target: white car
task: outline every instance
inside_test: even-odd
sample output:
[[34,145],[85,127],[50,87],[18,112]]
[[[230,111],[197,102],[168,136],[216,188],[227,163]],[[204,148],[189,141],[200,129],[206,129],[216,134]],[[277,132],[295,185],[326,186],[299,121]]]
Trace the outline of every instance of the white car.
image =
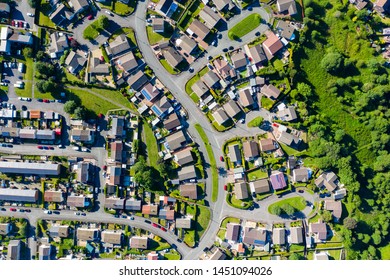
[[34,17],[34,14],[30,13],[27,13],[27,16]]
[[78,151],[80,150],[80,147],[79,146],[75,146],[74,145],[73,150]]
[[105,13],[111,16],[112,16],[112,13],[110,11],[106,10],[105,9]]

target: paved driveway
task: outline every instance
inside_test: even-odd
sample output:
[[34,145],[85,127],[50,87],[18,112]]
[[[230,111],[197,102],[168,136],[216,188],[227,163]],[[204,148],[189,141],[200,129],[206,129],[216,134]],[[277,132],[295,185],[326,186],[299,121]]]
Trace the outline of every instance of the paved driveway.
[[31,17],[26,14],[28,13],[35,14],[35,9],[31,8],[27,0],[15,0],[15,6],[12,11],[11,16],[11,20],[18,20],[26,22],[29,24],[29,29],[33,31],[37,31],[36,27],[34,23],[34,17]]

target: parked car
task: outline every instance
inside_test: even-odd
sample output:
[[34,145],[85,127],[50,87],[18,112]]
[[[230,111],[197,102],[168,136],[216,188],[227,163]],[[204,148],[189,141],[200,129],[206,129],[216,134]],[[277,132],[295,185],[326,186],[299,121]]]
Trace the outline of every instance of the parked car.
[[48,146],[49,150],[54,150],[54,147],[50,146],[49,147]]
[[224,191],[227,191],[227,185],[224,185]]
[[75,212],[74,214],[78,216],[80,215],[80,212]]
[[34,14],[30,13],[27,13],[27,16],[34,17]]
[[167,229],[163,227],[161,227],[161,230],[165,232],[167,232]]
[[152,223],[152,226],[158,228],[158,225],[156,223]]
[[145,223],[151,224],[151,221],[148,220],[144,220]]
[[10,211],[15,212],[18,210],[15,208],[10,208]]
[[43,102],[43,99],[38,98],[37,101],[39,102]]
[[86,216],[86,213],[82,212],[81,214],[82,216]]
[[24,209],[19,209],[19,212],[24,212]]
[[1,208],[0,210],[2,211],[6,211],[6,208]]
[[220,156],[220,161],[223,162],[224,162],[224,160],[223,156]]
[[29,209],[25,209],[25,213],[26,212],[30,213],[32,211]]
[[88,15],[87,19],[90,20],[94,19],[93,18],[93,15]]
[[37,146],[38,149],[43,149],[43,146],[39,146],[41,145]]

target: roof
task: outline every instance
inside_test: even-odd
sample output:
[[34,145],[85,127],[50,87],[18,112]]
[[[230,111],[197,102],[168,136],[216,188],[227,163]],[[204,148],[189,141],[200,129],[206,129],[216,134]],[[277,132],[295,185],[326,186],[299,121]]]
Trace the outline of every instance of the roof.
[[234,223],[228,223],[226,227],[226,238],[227,240],[236,241],[234,242],[238,241],[238,239],[241,225]]
[[109,169],[110,173],[109,184],[112,185],[116,185],[120,184],[121,174],[122,170],[121,167],[117,166],[110,166]]
[[129,51],[130,51],[131,48],[127,38],[125,35],[126,34],[122,34],[118,36],[117,36],[114,41],[112,41],[109,45],[109,52],[111,53],[112,57],[116,57],[117,56],[125,53]]
[[291,243],[294,244],[299,244],[303,243],[303,231],[302,227],[291,227],[290,230]]
[[77,73],[85,64],[87,61],[87,59],[85,57],[81,56],[75,52],[74,51],[70,51],[65,61],[65,63],[68,67],[69,72],[73,73]]
[[284,245],[285,243],[285,229],[283,228],[274,228],[273,231],[273,243],[279,245]]
[[309,171],[308,169],[303,167],[304,168],[294,169],[293,172],[293,178],[295,182],[307,182],[309,178]]
[[188,197],[188,198],[196,200],[198,198],[197,189],[197,185],[195,184],[183,184],[185,185],[180,185],[180,195],[184,197]]
[[312,259],[317,260],[329,260],[329,254],[328,256],[327,252],[321,251],[323,252],[314,253],[314,258]]
[[49,235],[52,237],[68,237],[69,233],[69,226],[67,225],[54,225],[50,227],[49,231]]
[[[50,50],[49,48],[50,53],[60,53],[62,52],[69,47],[68,42],[67,35],[62,33],[57,32],[53,32],[50,36],[50,42],[51,40],[50,46]],[[62,36],[59,36],[59,34],[62,34]]]
[[50,14],[50,20],[57,25],[62,25],[63,22],[68,23],[69,20],[73,17],[74,13],[69,10],[65,5],[61,3],[56,8],[54,12]]
[[0,223],[0,235],[6,235],[10,232],[11,228],[11,224],[9,223]]
[[206,94],[209,92],[209,88],[207,87],[203,81],[199,80],[194,84],[193,84],[191,88],[196,95],[200,98],[201,98]]
[[295,0],[277,0],[277,4],[278,10],[279,12],[283,12],[288,11],[289,14],[292,15],[296,14],[297,13],[297,9]]
[[38,129],[36,132],[36,138],[39,140],[54,140],[55,138],[55,132],[56,131],[47,129],[41,130]]
[[228,119],[229,121],[229,116],[228,116],[223,108],[220,108],[216,110],[212,115],[215,121],[220,125],[221,125],[227,121]]
[[173,208],[173,207],[168,206],[160,210],[159,213],[159,217],[160,219],[173,220],[175,219],[175,212]]
[[297,119],[297,117],[295,109],[293,106],[288,106],[288,107],[284,109],[277,112],[277,117],[285,121],[292,121],[296,119]]
[[231,56],[231,60],[233,64],[233,66],[237,69],[244,67],[247,65],[247,61],[246,56],[244,52],[238,52]]
[[10,13],[10,8],[9,4],[5,3],[0,3],[0,11]]
[[206,26],[211,29],[215,27],[220,20],[222,19],[220,15],[212,10],[209,6],[205,5],[203,9],[201,10],[199,14],[200,18],[204,21]]
[[120,57],[116,60],[117,65],[123,70],[129,73],[138,67],[138,63],[137,60],[134,55],[131,51]]
[[30,119],[37,119],[41,118],[41,113],[43,113],[39,110],[30,110]]
[[338,180],[337,175],[333,172],[325,172],[321,174],[315,181],[316,186],[320,188],[324,186],[330,191],[333,192],[337,187],[336,181]]
[[24,128],[26,129],[20,129],[19,132],[19,137],[23,139],[36,139],[36,130],[34,129],[30,129]]
[[75,12],[78,12],[79,10],[87,8],[89,5],[88,1],[86,0],[69,0],[69,1],[72,5],[73,9],[74,7]]
[[281,36],[289,40],[291,40],[294,36],[294,31],[295,31],[294,27],[289,24],[288,22],[281,20],[279,20],[276,26],[276,28],[279,32]]
[[233,118],[234,117],[239,113],[241,112],[241,110],[240,108],[234,100],[230,100],[225,104],[223,106],[226,112],[229,116]]
[[189,229],[191,228],[191,220],[192,222],[191,218],[179,218],[177,219],[176,220],[176,228],[180,228]]
[[127,82],[133,90],[138,91],[149,81],[148,77],[141,71],[138,71],[137,73],[133,75],[128,78]]
[[78,196],[72,195],[67,197],[67,206],[72,207],[83,207],[87,206],[86,197],[84,196]]
[[236,145],[230,145],[229,148],[229,157],[231,161],[231,162],[235,163],[237,162],[241,162],[242,160],[242,158],[240,148],[238,144],[234,144]]
[[268,59],[272,58],[277,52],[283,48],[283,44],[280,40],[272,31],[267,31],[269,32],[266,32],[267,39],[264,41],[262,45],[266,54]]
[[225,260],[226,258],[226,257],[225,253],[221,251],[218,247],[217,248],[216,246],[214,251],[210,256],[210,260]]
[[300,139],[294,135],[291,134],[286,132],[287,131],[282,131],[277,140],[280,142],[285,144],[289,146],[298,146]]
[[178,45],[183,51],[189,55],[190,55],[193,50],[197,47],[197,45],[196,41],[186,35],[182,35],[179,39],[180,40]]
[[141,209],[141,205],[142,201],[140,200],[136,200],[132,198],[131,199],[127,199],[125,202],[125,210],[136,211],[140,211]]
[[48,163],[28,162],[18,162],[4,161],[0,161],[0,172],[5,173],[27,174],[42,175],[59,175],[60,171],[60,164],[56,163],[52,163],[46,162]]
[[261,139],[259,142],[260,142],[260,147],[261,151],[265,152],[274,150],[276,149],[275,145],[275,141],[273,139],[269,138],[265,139]]
[[147,101],[153,102],[160,94],[160,90],[154,86],[149,82],[140,90],[140,92],[144,97]]
[[243,142],[243,147],[244,155],[246,159],[255,158],[259,156],[259,147],[256,141],[250,140],[251,141],[247,141]]
[[72,129],[71,132],[71,137],[73,141],[80,142],[87,142],[92,141],[93,131],[90,129]]
[[109,133],[111,136],[118,137],[122,137],[123,135],[123,130],[125,121],[123,117],[113,117],[111,123],[111,129]]
[[[125,199],[114,197],[107,197],[109,198],[105,198],[104,202],[104,206],[105,208],[122,210],[124,207]],[[109,187],[108,185],[107,188]]]
[[152,111],[159,117],[163,117],[163,115],[167,114],[172,108],[171,104],[168,98],[164,95],[159,99],[155,101],[151,108]]
[[210,29],[205,25],[198,20],[196,19],[192,21],[192,22],[188,28],[190,30],[200,39],[202,40],[210,33]]
[[230,0],[213,0],[213,2],[219,11],[222,10],[227,7],[230,11],[234,6],[234,5],[232,1]]
[[44,192],[44,201],[49,202],[62,202],[64,200],[63,197],[63,193],[62,191],[48,190]]
[[8,249],[7,258],[9,260],[19,260],[20,258],[22,241],[20,240],[10,240],[8,245]]
[[152,27],[154,32],[157,32],[164,31],[165,24],[165,20],[162,18],[153,18],[152,21]]
[[267,84],[269,85],[264,85],[261,89],[261,93],[262,93],[267,97],[271,99],[276,99],[278,98],[280,94],[280,90],[273,85],[271,84]]
[[223,79],[227,79],[231,78],[232,71],[232,68],[230,64],[228,64],[228,62],[221,58],[213,60],[213,64],[218,72],[219,72]]
[[241,104],[243,107],[247,107],[253,105],[254,103],[254,101],[251,93],[249,89],[239,90],[239,96]]
[[173,47],[169,47],[163,50],[163,54],[167,62],[174,68],[176,68],[184,59]]
[[142,214],[147,215],[158,215],[158,205],[156,204],[147,204],[142,206]]
[[180,131],[173,133],[166,137],[166,141],[169,146],[170,150],[174,151],[182,147],[185,142],[186,144],[186,139],[184,134],[180,129]]
[[180,119],[178,117],[176,113],[175,111],[174,113],[170,114],[168,118],[163,121],[164,126],[167,130],[171,130],[181,125]]
[[122,141],[115,141],[110,143],[111,149],[111,158],[113,161],[122,162],[123,145]]
[[327,232],[326,223],[322,222],[317,222],[319,223],[311,223],[309,227],[310,228],[310,232],[313,233],[317,234],[318,238],[318,239],[322,240],[326,240],[327,236]]
[[245,227],[244,229],[242,242],[251,245],[263,245],[266,243],[267,239],[267,231],[264,229],[257,229],[250,227]]
[[325,209],[331,211],[333,216],[337,219],[340,219],[342,215],[342,204],[340,200],[339,201],[335,201],[327,200],[325,202]]
[[279,190],[284,188],[287,186],[284,175],[282,172],[274,172],[270,177],[271,184],[274,190]]
[[250,182],[250,187],[251,191],[256,193],[258,194],[262,193],[266,193],[270,191],[270,188],[268,179],[261,179],[259,180],[255,180],[257,181]]
[[123,235],[121,231],[117,231],[103,230],[101,234],[102,238],[102,242],[112,244],[121,244],[122,238]]
[[250,47],[245,48],[247,56],[250,58],[251,63],[256,64],[261,63],[267,60],[267,58],[261,45],[262,44],[257,44],[257,45]]
[[188,165],[190,166],[182,167],[178,172],[178,176],[180,181],[192,179],[197,177],[195,169],[196,168],[192,165]]
[[194,161],[191,151],[192,151],[192,147],[188,147],[184,149],[179,151],[174,154],[175,160],[178,164],[182,166],[186,164],[190,163]]
[[208,71],[206,74],[201,77],[201,80],[210,88],[214,87],[220,80],[220,79],[215,72],[211,71]]
[[241,200],[242,199],[246,199],[248,198],[248,194],[247,183],[245,182],[239,182],[234,184],[234,191],[236,198]]
[[84,228],[77,228],[77,238],[78,240],[89,241],[93,241],[97,239],[99,234],[99,230],[95,228],[94,229]]

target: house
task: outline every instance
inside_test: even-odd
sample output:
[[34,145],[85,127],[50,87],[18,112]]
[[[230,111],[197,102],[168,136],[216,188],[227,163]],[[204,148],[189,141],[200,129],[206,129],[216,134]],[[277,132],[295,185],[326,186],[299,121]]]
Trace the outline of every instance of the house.
[[[104,206],[105,208],[110,209],[123,210],[124,208],[125,200],[120,198],[114,197],[107,197],[106,199],[105,197]],[[114,193],[108,190],[114,186],[106,186],[107,192],[108,193]],[[116,188],[114,192],[115,193],[116,193]]]
[[338,222],[342,215],[342,204],[340,200],[338,201],[325,200],[325,204],[324,209],[329,211],[333,213],[332,214],[334,218],[335,221]]
[[21,254],[22,245],[22,241],[20,240],[10,240],[8,245],[7,256],[7,260],[20,260]]
[[24,174],[31,175],[31,174],[38,175],[45,175],[58,176],[60,173],[60,169],[61,165],[57,163],[53,163],[47,162],[43,163],[33,162],[20,162],[4,161],[0,161],[0,173]]
[[338,190],[336,190],[334,194],[334,198],[335,200],[342,199],[345,197],[347,192],[345,188]]
[[38,191],[36,190],[28,190],[18,189],[0,188],[0,200],[8,201],[12,202],[16,202],[35,203],[38,199]]
[[130,246],[131,248],[142,249],[147,249],[148,247],[148,237],[146,237],[134,236],[130,238]]
[[257,247],[258,246],[264,246],[267,242],[267,232],[265,229],[259,228],[245,227],[243,233],[243,237],[242,242],[248,245]]
[[269,85],[264,85],[261,89],[261,93],[265,95],[267,97],[273,100],[275,100],[279,97],[280,93],[280,90],[273,85],[271,84],[267,84]]
[[0,17],[3,18],[9,18],[10,13],[11,9],[10,10],[10,5],[6,3],[0,3]]
[[183,184],[185,185],[180,185],[179,190],[180,188],[180,195],[184,197],[189,197],[187,198],[195,200],[198,198],[197,189],[197,185],[195,184]]
[[249,183],[251,192],[256,194],[267,193],[270,191],[270,188],[268,179],[263,179],[257,180]]
[[247,60],[246,56],[244,52],[237,52],[231,56],[231,60],[233,65],[235,69],[239,71],[244,69],[245,68],[247,64]]
[[225,10],[231,10],[235,7],[234,3],[230,0],[213,0],[213,2],[218,10],[220,11]]
[[305,168],[301,168],[297,169],[294,169],[293,172],[293,181],[296,182],[306,182],[308,181],[310,177],[310,173],[311,173],[309,169]]
[[259,148],[258,144],[254,141],[252,140],[247,141],[243,142],[243,148],[245,160],[251,161],[259,157]]
[[226,227],[226,233],[225,237],[228,241],[237,242],[239,237],[240,232],[240,228],[241,228],[240,224],[232,223],[228,223]]
[[[279,38],[271,31],[268,31],[264,34],[266,34],[267,38],[262,44],[264,50],[268,60],[271,60],[277,52],[281,50],[283,48],[283,44]],[[293,1],[295,0],[291,0]]]
[[199,39],[203,41],[210,32],[210,29],[205,25],[203,23],[196,19],[194,19],[190,25],[187,30],[188,33],[194,37]]
[[148,103],[149,104],[154,103],[152,102],[156,101],[157,97],[159,97],[161,92],[160,91],[157,87],[153,86],[151,83],[147,82],[145,86],[140,90],[140,92],[144,98]]
[[178,177],[180,181],[184,181],[192,179],[197,178],[196,171],[194,165],[188,165],[190,166],[182,167],[178,172]]
[[157,11],[166,16],[170,18],[178,8],[178,4],[172,0],[161,0],[156,7],[156,11]]
[[389,12],[390,8],[390,0],[377,0],[374,4],[374,10],[378,12],[378,13],[382,13]]
[[108,180],[109,185],[119,185],[121,180],[121,174],[122,170],[121,167],[115,166],[110,166],[109,169],[109,182]]
[[178,127],[182,125],[181,124],[180,120],[175,112],[171,114],[170,114],[167,119],[166,118],[163,122],[164,127],[169,131],[173,130]]
[[260,145],[260,148],[262,152],[268,152],[272,151],[276,149],[276,144],[274,140],[270,138],[266,138],[268,139],[262,139],[259,141]]
[[184,133],[182,131],[178,131],[166,137],[166,141],[169,150],[174,151],[180,148],[187,143]]
[[242,163],[242,157],[239,145],[237,144],[233,145],[230,145],[229,148],[229,157],[231,162],[235,165],[241,165]]
[[235,185],[234,186],[234,191],[236,198],[241,200],[246,199],[248,198],[248,194],[247,183],[244,181],[233,184]]
[[161,219],[165,219],[171,221],[173,221],[175,218],[175,212],[173,207],[172,206],[168,206],[161,209],[160,208],[159,214],[159,218]]
[[176,42],[179,48],[183,51],[184,55],[188,57],[191,53],[195,51],[197,47],[197,45],[196,41],[186,35],[182,35]]
[[240,107],[237,104],[234,100],[229,100],[225,105],[224,103],[223,107],[228,115],[232,118],[239,114],[241,111]]
[[68,25],[73,18],[74,17],[74,13],[69,10],[65,5],[61,3],[62,4],[57,5],[57,6],[54,12],[51,13],[49,17],[50,19],[56,26],[65,27]]
[[315,181],[315,183],[318,188],[322,188],[324,185],[328,191],[333,192],[337,187],[337,183],[338,179],[337,175],[333,172],[323,172]]
[[83,143],[90,144],[94,142],[94,131],[90,129],[72,129],[71,132],[71,141],[74,142],[79,142]]
[[237,77],[236,71],[234,70],[228,62],[221,58],[220,58],[213,60],[213,64],[215,68],[224,80],[231,80]]
[[158,205],[156,204],[147,204],[142,206],[142,214],[145,215],[156,215],[154,216],[158,215]]
[[141,211],[141,208],[142,200],[137,200],[132,198],[125,200],[125,210],[128,211]]
[[97,57],[92,57],[90,61],[89,73],[92,75],[108,75],[110,72],[109,66],[104,61]]
[[181,166],[185,165],[194,161],[191,151],[192,151],[192,147],[188,147],[184,149],[179,151],[174,154],[174,158],[175,162],[179,164]]
[[101,241],[106,244],[102,245],[105,246],[103,245],[117,246],[121,246],[123,238],[123,234],[121,231],[103,230],[101,234]]
[[174,68],[176,68],[184,59],[173,47],[169,47],[165,49],[164,48],[163,53],[164,57],[168,63],[170,65]]
[[276,171],[275,173],[271,174],[270,178],[271,184],[274,190],[278,191],[279,190],[284,189],[287,185],[286,183],[284,174],[282,172]]
[[83,208],[89,206],[90,203],[85,196],[81,196],[71,195],[67,197],[67,205],[68,207]]
[[38,129],[36,132],[36,139],[39,140],[47,140],[45,141],[54,140],[55,138],[55,131],[47,129],[42,130]]
[[225,260],[226,258],[226,257],[225,253],[221,251],[218,247],[214,247],[214,248],[211,255],[210,254],[209,260]]
[[287,168],[291,170],[292,170],[296,167],[296,163],[297,161],[295,157],[293,156],[289,156],[287,162]]
[[164,33],[165,29],[165,20],[162,18],[153,18],[152,21],[152,28],[153,32],[160,33]]
[[276,26],[276,29],[279,35],[284,38],[291,41],[295,39],[295,36],[294,31],[295,33],[295,28],[287,22],[282,20],[279,20]]
[[39,260],[50,260],[51,250],[51,246],[50,244],[46,245],[47,244],[41,244],[39,247],[38,251],[39,255]]
[[138,66],[138,64],[137,60],[134,55],[133,52],[130,51],[116,59],[116,63],[119,69],[120,69],[128,73],[130,73],[135,70]]
[[177,218],[175,223],[176,228],[190,229],[191,227],[191,220],[192,222],[191,218]]
[[59,191],[52,190],[48,190],[44,192],[44,201],[49,202],[54,202],[59,203],[63,202],[64,198],[63,197],[64,193],[63,192],[59,190]]
[[293,244],[302,244],[303,242],[303,231],[302,227],[291,227],[290,230],[290,243]]
[[32,140],[36,139],[36,130],[34,129],[20,129],[19,132],[19,137],[22,139],[28,139]]
[[89,8],[89,4],[88,0],[69,0],[69,2],[68,2],[71,7],[73,7],[75,14],[79,14],[85,11]]
[[228,121],[230,119],[223,108],[219,108],[214,112],[213,112],[212,116],[215,121],[220,125],[222,125]]
[[254,104],[254,100],[250,91],[247,87],[246,89],[242,90],[239,91],[239,97],[241,105],[246,108],[252,106]]
[[69,226],[67,225],[52,225],[49,230],[49,233],[50,237],[54,238],[55,237],[67,238],[69,236],[70,230]]
[[315,252],[313,256],[313,260],[329,260],[329,254],[328,256],[327,252],[321,251],[323,252]]
[[122,117],[113,117],[111,121],[111,128],[109,132],[109,136],[113,138],[119,138],[123,137],[124,133],[125,119]]
[[280,142],[294,148],[298,148],[300,143],[301,139],[300,139],[296,136],[289,133],[285,131],[282,131],[277,139]]
[[208,71],[206,74],[201,77],[201,80],[210,88],[216,88],[220,81],[220,79],[216,74],[216,73],[212,71]]
[[159,255],[160,254],[156,253],[156,251],[153,251],[147,254],[147,260],[157,260],[159,259]]
[[64,52],[65,50],[69,48],[68,40],[67,35],[61,32],[53,32],[50,36],[50,41],[49,54],[51,58],[57,58],[61,56]]
[[81,56],[77,53],[71,50],[65,61],[65,65],[67,65],[67,67],[68,71],[72,74],[77,75],[82,68],[83,68],[87,61],[87,60],[85,57]]
[[[354,4],[356,9],[359,10],[361,10],[364,9],[367,5],[369,3],[363,0],[356,0]],[[350,2],[352,2],[351,0]]]
[[77,175],[76,179],[78,182],[85,183],[86,183],[90,180],[89,175],[91,167],[91,164],[88,162],[78,162],[77,165],[76,175]]
[[197,82],[193,84],[191,88],[196,95],[201,99],[203,100],[207,96],[209,92],[209,88],[207,87],[203,81],[199,80]]
[[285,243],[285,229],[283,228],[274,228],[273,231],[273,235],[272,240],[273,238],[273,243],[276,245],[284,245]]
[[111,154],[110,159],[115,162],[117,162],[121,163],[123,159],[122,155],[123,153],[123,142],[121,141],[110,142]]
[[297,119],[297,117],[295,109],[293,106],[289,106],[284,109],[278,111],[277,114],[278,118],[284,121],[293,121]]
[[79,227],[78,229],[77,227],[77,240],[86,241],[97,241],[99,238],[99,233],[100,233],[99,229],[95,228],[90,228],[92,229],[87,228],[83,228]]
[[297,13],[297,9],[295,0],[277,0],[277,4],[278,12],[281,13],[286,13],[291,16],[296,14]]
[[317,243],[326,241],[327,237],[327,228],[326,223],[322,222],[317,222],[319,223],[310,223],[309,226],[309,233],[314,235],[315,242]]
[[160,118],[163,118],[168,114],[173,111],[173,109],[170,102],[168,98],[165,95],[159,99],[155,101],[151,108],[151,109],[156,116]]
[[133,75],[128,78],[127,82],[131,88],[135,91],[139,91],[149,80],[147,76],[141,71],[138,71],[137,73]]
[[107,54],[113,59],[130,51],[131,49],[131,47],[125,34],[120,34],[122,35],[117,36],[114,41],[111,42],[106,49]]
[[263,65],[261,64],[267,61],[267,58],[261,45],[262,44],[257,44],[257,45],[250,47],[247,45],[245,45],[244,49],[249,60],[251,64],[258,66],[259,66]]
[[216,12],[213,11],[209,6],[205,5],[203,9],[200,11],[199,16],[205,23],[205,24],[209,29],[213,29],[221,20],[222,19],[220,15]]
[[0,223],[0,235],[4,235],[2,236],[8,235],[11,231],[12,228],[11,223]]
[[160,206],[167,206],[167,205],[171,206],[175,205],[176,201],[176,199],[172,197],[166,196],[159,196],[159,200]]

